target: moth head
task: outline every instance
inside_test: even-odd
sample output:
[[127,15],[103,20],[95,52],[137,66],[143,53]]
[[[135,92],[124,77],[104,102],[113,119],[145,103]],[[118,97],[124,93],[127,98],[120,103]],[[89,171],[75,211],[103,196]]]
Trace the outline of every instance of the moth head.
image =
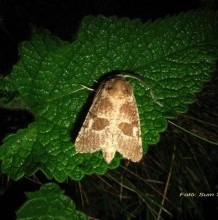
[[119,99],[124,99],[132,95],[132,89],[131,85],[123,78],[121,77],[117,77],[112,79],[111,79],[106,82],[105,85],[105,89],[109,95]]

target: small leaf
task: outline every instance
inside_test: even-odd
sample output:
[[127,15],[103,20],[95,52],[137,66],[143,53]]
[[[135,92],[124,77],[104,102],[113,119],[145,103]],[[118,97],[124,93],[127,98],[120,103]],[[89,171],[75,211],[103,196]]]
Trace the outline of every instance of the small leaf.
[[16,92],[16,96],[6,97],[5,103],[16,108],[13,97],[26,107],[32,111],[36,120],[27,128],[7,137],[0,149],[0,157],[2,161],[2,170],[16,180],[25,175],[30,175],[39,169],[49,178],[54,178],[62,183],[68,176],[76,180],[81,179],[84,175],[93,173],[102,174],[106,172],[108,168],[118,167],[121,156],[117,155],[110,165],[106,164],[100,152],[89,154],[80,154],[75,152],[73,143],[91,103],[90,91],[83,89],[81,85],[92,86],[107,73],[118,70],[126,72],[131,71],[140,76],[148,86],[135,79],[130,79],[134,92],[139,110],[142,132],[144,153],[149,145],[157,143],[160,137],[160,133],[166,129],[167,123],[167,118],[172,118],[187,110],[189,104],[194,102],[196,93],[201,91],[203,84],[209,80],[214,71],[218,54],[218,28],[216,20],[216,14],[212,12],[197,11],[181,14],[174,17],[170,17],[151,23],[142,23],[138,20],[120,19],[113,17],[106,18],[101,16],[97,17],[87,16],[83,21],[78,34],[78,39],[73,42],[64,42],[52,36],[48,32],[42,31],[34,32],[31,42],[24,42],[20,48],[20,61],[14,68],[11,74],[0,83],[0,89],[8,94]]
[[44,220],[42,219],[49,220],[49,219],[56,220],[61,220],[61,219],[65,220],[69,219],[69,220],[73,219],[78,220],[83,220],[89,219],[83,213],[76,210],[74,202],[69,198],[67,196],[63,195],[63,191],[60,189],[58,185],[51,183],[45,185],[41,187],[39,191],[35,192],[31,192],[27,193],[27,199],[28,199],[22,207],[18,210],[17,215],[17,219],[20,220],[33,220],[37,219]]

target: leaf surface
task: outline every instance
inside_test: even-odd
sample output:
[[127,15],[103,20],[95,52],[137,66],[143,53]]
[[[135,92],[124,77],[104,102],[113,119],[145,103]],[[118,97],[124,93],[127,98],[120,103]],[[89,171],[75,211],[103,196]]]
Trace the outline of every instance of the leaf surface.
[[71,199],[64,195],[62,190],[56,184],[50,183],[42,186],[39,191],[35,192],[28,192],[27,195],[27,200],[22,207],[18,210],[17,215],[17,219],[20,220],[36,220],[34,219],[47,220],[51,219],[54,220],[73,220],[71,219],[80,220],[86,220],[88,219],[86,215],[76,210],[74,202]]

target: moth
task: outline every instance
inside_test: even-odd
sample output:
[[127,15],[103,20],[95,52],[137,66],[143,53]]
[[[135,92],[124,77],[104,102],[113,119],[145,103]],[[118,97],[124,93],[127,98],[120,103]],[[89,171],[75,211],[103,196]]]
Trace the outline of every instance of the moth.
[[76,152],[83,153],[92,153],[101,150],[105,160],[109,165],[115,156],[115,153],[118,152],[125,158],[135,162],[140,161],[143,155],[141,135],[141,130],[138,109],[131,85],[124,77],[117,76],[107,80],[103,81],[100,85],[96,93],[89,111],[75,141],[75,146]]

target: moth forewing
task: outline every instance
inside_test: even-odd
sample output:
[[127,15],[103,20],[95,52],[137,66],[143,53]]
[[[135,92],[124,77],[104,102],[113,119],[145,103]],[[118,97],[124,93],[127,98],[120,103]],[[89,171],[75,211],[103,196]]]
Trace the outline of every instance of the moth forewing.
[[142,150],[141,131],[138,110],[131,85],[122,77],[116,77],[102,82],[95,96],[92,104],[81,129],[75,141],[75,148],[78,153],[90,153],[101,150],[104,158],[108,164],[112,161],[117,150],[123,157],[135,162],[140,161],[142,157]]

